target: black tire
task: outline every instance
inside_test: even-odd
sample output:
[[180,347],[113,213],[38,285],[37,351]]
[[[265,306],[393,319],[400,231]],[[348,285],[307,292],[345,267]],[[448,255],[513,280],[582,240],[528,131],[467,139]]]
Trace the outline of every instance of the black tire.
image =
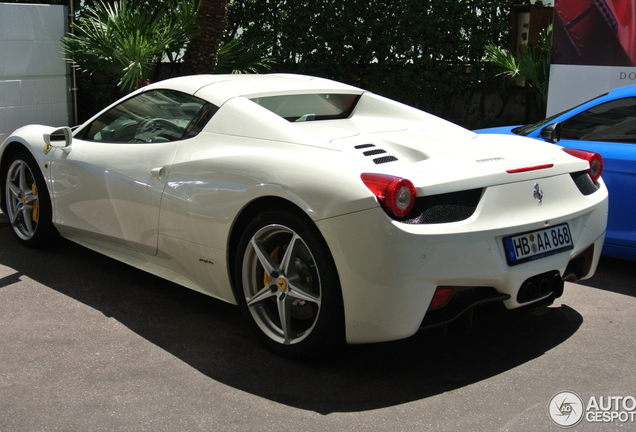
[[235,260],[234,277],[237,299],[258,337],[273,351],[286,357],[299,358],[318,357],[331,352],[344,343],[344,324],[341,289],[335,265],[326,243],[313,223],[306,217],[276,210],[262,212],[248,224],[240,239]]
[[34,158],[28,152],[18,152],[7,163],[4,177],[2,181],[5,202],[6,212],[14,232],[20,242],[29,247],[43,246],[50,241],[55,231],[52,222],[52,209],[49,194],[43,177]]

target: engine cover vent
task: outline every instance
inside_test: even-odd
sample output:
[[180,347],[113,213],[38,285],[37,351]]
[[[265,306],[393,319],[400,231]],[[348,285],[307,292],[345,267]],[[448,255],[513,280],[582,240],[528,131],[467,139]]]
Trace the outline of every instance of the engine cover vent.
[[353,146],[355,149],[360,150],[367,149],[362,152],[363,156],[370,157],[383,154],[387,155],[381,157],[373,158],[373,161],[376,165],[396,161],[398,161],[398,158],[392,155],[389,155],[387,151],[374,145],[375,144],[361,144]]

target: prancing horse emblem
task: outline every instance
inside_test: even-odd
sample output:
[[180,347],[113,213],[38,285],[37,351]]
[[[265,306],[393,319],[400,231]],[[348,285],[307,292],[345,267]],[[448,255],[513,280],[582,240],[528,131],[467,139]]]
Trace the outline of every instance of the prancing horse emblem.
[[534,191],[533,196],[537,201],[538,199],[538,204],[541,205],[542,203],[543,196],[543,192],[538,183],[535,183],[534,186]]
[[285,279],[281,278],[280,277],[277,281],[278,289],[281,291],[285,291],[287,288],[287,282]]

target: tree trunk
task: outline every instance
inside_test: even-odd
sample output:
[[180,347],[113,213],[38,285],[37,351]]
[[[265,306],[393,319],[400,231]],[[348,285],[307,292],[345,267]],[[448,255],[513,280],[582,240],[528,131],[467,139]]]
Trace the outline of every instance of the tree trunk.
[[217,55],[222,43],[226,32],[229,0],[201,0],[197,13],[197,24],[202,29],[201,33],[189,42],[184,58],[183,73],[187,75],[196,74],[213,73],[217,63]]

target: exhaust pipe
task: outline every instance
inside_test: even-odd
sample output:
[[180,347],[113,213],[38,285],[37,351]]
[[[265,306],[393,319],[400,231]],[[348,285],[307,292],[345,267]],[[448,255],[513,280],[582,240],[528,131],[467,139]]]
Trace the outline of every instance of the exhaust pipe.
[[540,282],[539,289],[539,297],[542,297],[546,295],[550,292],[551,285],[551,281],[546,278],[542,278]]
[[557,272],[553,277],[550,286],[551,289],[554,294],[554,298],[558,298],[562,296],[564,291],[564,283],[565,283],[562,277]]
[[521,286],[517,295],[517,302],[521,304],[530,302],[547,296],[553,294],[554,298],[558,298],[563,294],[564,286],[564,282],[559,272],[557,270],[534,276],[526,280]]

